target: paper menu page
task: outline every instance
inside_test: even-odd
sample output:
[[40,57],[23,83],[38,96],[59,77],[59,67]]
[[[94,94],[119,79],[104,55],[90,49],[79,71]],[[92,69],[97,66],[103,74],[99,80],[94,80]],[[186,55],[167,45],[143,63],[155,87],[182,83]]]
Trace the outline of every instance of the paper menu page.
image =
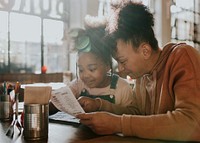
[[71,90],[68,86],[64,86],[66,87],[62,87],[56,90],[53,90],[52,93],[51,101],[57,109],[58,109],[63,112],[65,112],[71,115],[75,116],[80,113],[85,113],[85,112],[73,94]]
[[76,118],[73,116],[67,113],[61,112],[60,111],[55,114],[49,116],[49,119],[57,121],[63,121],[76,123],[80,123],[80,119]]

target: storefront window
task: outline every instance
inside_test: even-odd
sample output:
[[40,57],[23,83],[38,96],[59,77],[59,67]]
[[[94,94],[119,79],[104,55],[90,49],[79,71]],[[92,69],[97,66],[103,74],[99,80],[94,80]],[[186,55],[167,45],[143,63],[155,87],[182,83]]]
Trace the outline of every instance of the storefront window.
[[194,1],[188,0],[173,0],[173,2],[171,6],[171,20],[172,34],[171,32],[172,41],[177,42],[186,42],[197,49],[200,50],[200,27],[198,26],[200,23],[199,18],[200,20],[200,13],[198,12],[200,8],[199,6],[200,4],[199,0],[192,0]]
[[67,10],[67,0],[42,0],[44,1],[36,0],[32,1],[20,0],[15,0],[9,1],[5,0],[1,0],[0,3],[0,18],[1,16],[0,25],[0,73],[14,73],[18,72],[29,73],[41,73],[41,66],[46,64],[47,68],[47,72],[60,72],[64,71],[67,67],[67,61],[63,62],[63,57],[66,57],[67,53],[63,52],[67,47],[63,43],[62,39],[63,39],[64,26],[68,25]]

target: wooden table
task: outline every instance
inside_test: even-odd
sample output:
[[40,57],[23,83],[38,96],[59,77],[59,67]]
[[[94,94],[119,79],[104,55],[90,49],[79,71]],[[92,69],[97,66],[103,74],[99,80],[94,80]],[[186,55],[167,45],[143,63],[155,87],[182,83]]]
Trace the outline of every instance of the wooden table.
[[[28,141],[24,140],[23,135],[17,136],[17,134],[14,135],[13,139],[11,139],[5,135],[5,133],[10,124],[10,122],[6,122],[0,121],[0,143],[48,143],[165,143],[166,141],[153,140],[149,140],[141,139],[133,137],[122,137],[117,135],[101,136],[97,135],[88,128],[87,127],[80,124],[71,123],[54,121],[50,121],[49,124],[49,131],[48,138],[47,140],[35,141]],[[15,133],[18,131],[16,128]],[[173,143],[175,142],[170,142]]]

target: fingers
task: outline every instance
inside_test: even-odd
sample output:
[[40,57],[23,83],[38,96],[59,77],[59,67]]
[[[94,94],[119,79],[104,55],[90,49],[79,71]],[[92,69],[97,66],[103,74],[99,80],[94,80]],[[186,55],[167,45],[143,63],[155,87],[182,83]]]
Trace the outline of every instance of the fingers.
[[80,119],[80,123],[81,123],[90,127],[92,124],[92,118],[91,114],[79,114],[75,117],[79,119]]
[[83,107],[87,105],[87,100],[83,97],[79,97],[78,100],[79,104]]
[[84,100],[78,99],[79,104],[83,107],[84,107]]
[[81,114],[76,115],[77,118],[83,120],[87,120],[91,119],[91,116],[92,115],[83,113]]
[[95,100],[91,98],[85,97],[80,97],[78,100],[79,104],[81,105],[85,112],[92,112],[98,110],[95,108],[97,108],[95,104]]
[[104,134],[104,132],[107,128],[107,126],[102,128],[102,123],[105,124],[102,122],[98,120],[102,120],[98,118],[99,116],[97,115],[99,115],[96,111],[96,113],[94,112],[92,113],[77,114],[79,115],[75,116],[80,119],[80,123],[85,125],[89,127],[92,131],[98,134]]
[[79,103],[84,110],[85,112],[89,112],[90,110],[89,111],[90,105],[87,101],[83,100],[79,100]]

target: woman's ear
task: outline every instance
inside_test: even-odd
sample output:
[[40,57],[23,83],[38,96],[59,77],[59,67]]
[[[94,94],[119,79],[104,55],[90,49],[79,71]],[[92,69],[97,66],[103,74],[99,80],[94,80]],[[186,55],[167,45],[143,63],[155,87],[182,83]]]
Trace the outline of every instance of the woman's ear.
[[145,43],[144,42],[141,46],[141,54],[143,55],[144,59],[149,59],[152,53],[152,49],[149,44]]

